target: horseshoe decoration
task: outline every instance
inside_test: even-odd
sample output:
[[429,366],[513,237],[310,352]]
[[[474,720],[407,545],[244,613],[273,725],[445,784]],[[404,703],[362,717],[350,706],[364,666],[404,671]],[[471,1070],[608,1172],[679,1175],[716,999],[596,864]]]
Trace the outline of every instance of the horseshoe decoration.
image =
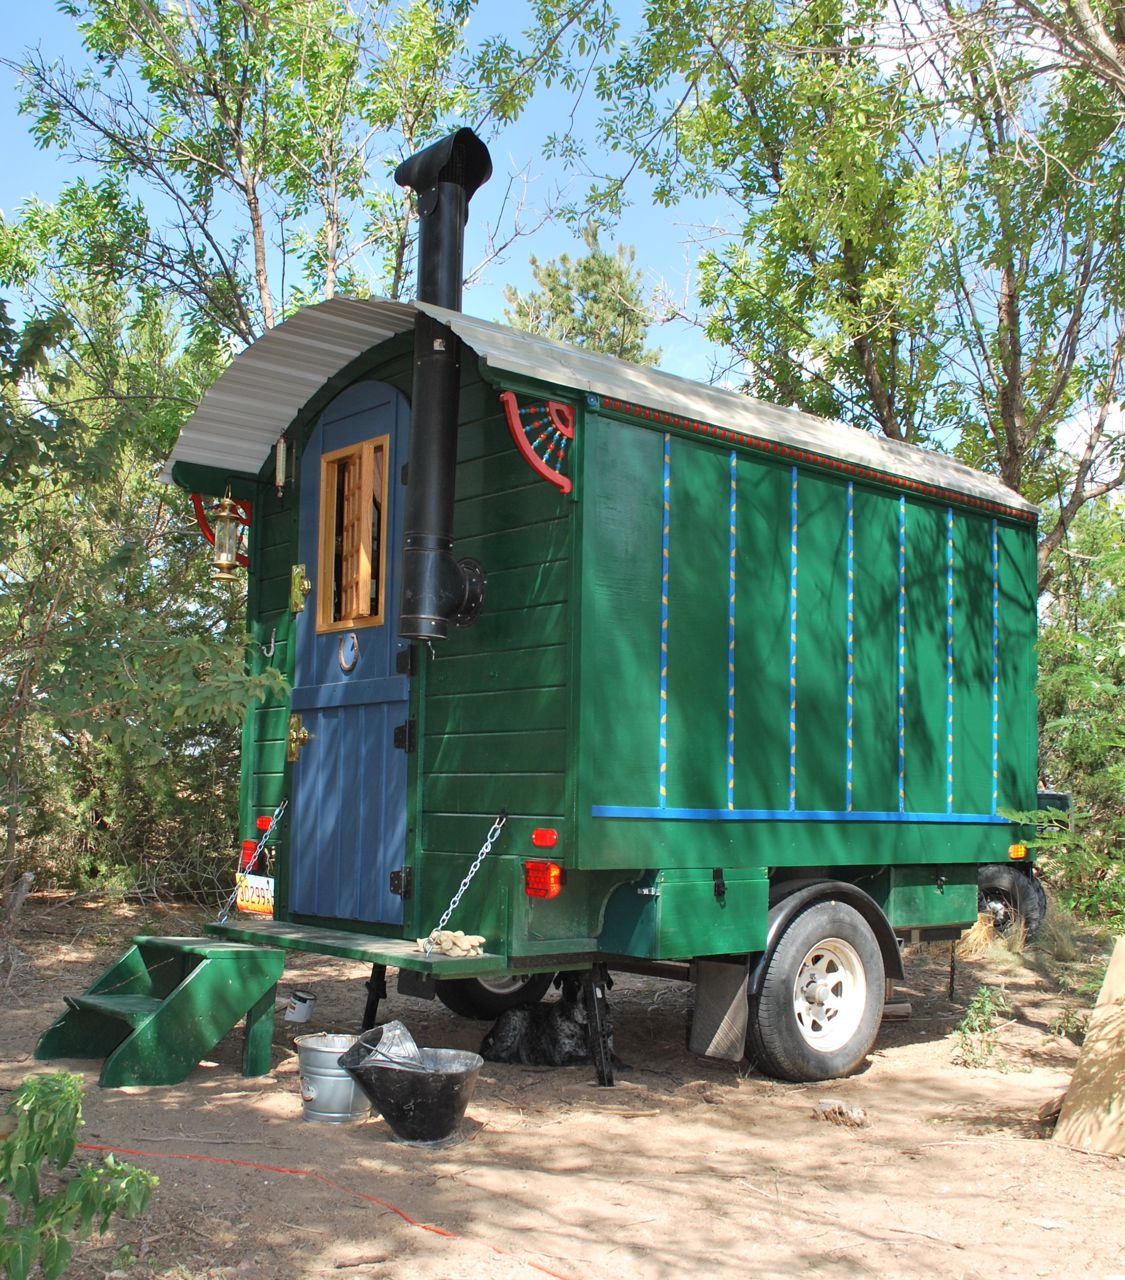
[[[338,664],[341,671],[345,674],[351,673],[355,668],[358,662],[360,654],[358,635],[354,632],[350,632],[345,636],[341,636],[338,645]],[[351,654],[350,659],[346,656],[346,647],[350,644]]]

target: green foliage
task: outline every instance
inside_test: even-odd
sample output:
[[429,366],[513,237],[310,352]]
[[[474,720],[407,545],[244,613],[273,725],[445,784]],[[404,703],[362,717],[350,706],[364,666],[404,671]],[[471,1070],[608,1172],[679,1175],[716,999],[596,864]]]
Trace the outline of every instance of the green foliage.
[[346,0],[259,0],[254,5],[217,0],[152,5],[131,0],[65,0],[88,55],[88,65],[73,67],[29,51],[20,70],[24,91],[21,107],[39,144],[90,163],[100,174],[98,189],[139,191],[162,215],[148,220],[145,235],[122,242],[128,270],[178,301],[194,334],[206,331],[249,341],[297,305],[371,287],[360,267],[377,269],[381,293],[398,298],[409,284],[411,224],[408,197],[388,180],[398,161],[464,121],[515,120],[539,85],[570,75],[570,54],[589,58],[611,26],[607,2],[574,6],[536,0],[531,28],[522,38],[495,37],[472,49],[465,39],[476,0],[410,0],[402,4],[353,4]]
[[1079,1045],[1083,1043],[1089,1027],[1091,1013],[1068,1006],[1048,1024],[1048,1033],[1060,1039],[1067,1038]]
[[[53,276],[74,314],[0,328],[0,786],[7,819],[0,882],[6,888],[25,867],[37,870],[39,881],[79,884],[112,866],[127,866],[149,888],[157,886],[159,868],[190,868],[228,848],[237,826],[221,779],[229,778],[243,711],[250,701],[280,687],[276,672],[250,678],[245,671],[241,600],[208,580],[205,552],[185,495],[156,482],[157,469],[211,365],[208,357],[178,343],[176,326],[152,299],[130,300],[104,283],[97,299]],[[213,829],[221,814],[226,831]]]
[[53,1168],[61,1174],[74,1158],[81,1116],[81,1080],[67,1073],[51,1073],[29,1078],[16,1093],[6,1112],[15,1123],[6,1139],[0,1139],[0,1273],[9,1280],[25,1280],[36,1265],[47,1280],[63,1275],[73,1257],[74,1243],[106,1230],[113,1216],[135,1217],[145,1209],[158,1179],[148,1172],[117,1161],[111,1153],[100,1165],[85,1164],[61,1179],[48,1172]]
[[640,364],[654,365],[660,360],[660,352],[645,346],[647,331],[653,320],[653,312],[645,295],[641,274],[634,266],[634,249],[619,245],[612,256],[600,247],[596,228],[588,225],[582,233],[588,253],[573,260],[567,254],[543,264],[531,256],[532,272],[539,289],[524,296],[511,287],[505,288],[506,318],[516,328],[556,340],[563,341]]
[[982,985],[976,991],[957,1030],[957,1045],[954,1052],[954,1060],[960,1065],[971,1067],[998,1065],[995,1055],[998,1044],[998,1016],[1010,1011],[1010,1003],[1003,989]]
[[[1125,340],[1121,211],[1125,177],[1119,110],[1096,79],[1020,53],[993,8],[944,7],[896,19],[870,0],[824,0],[793,8],[764,0],[652,0],[641,31],[599,75],[602,148],[624,154],[628,173],[645,172],[662,203],[697,194],[724,200],[730,210],[727,242],[702,254],[699,295],[710,310],[708,332],[744,362],[747,388],[754,394],[897,438],[938,443],[1059,513],[1043,545],[1041,572],[1081,506],[1122,481],[1121,434],[1114,406],[1122,393]],[[619,211],[629,190],[624,179],[603,180],[591,197],[602,210]]]
[[1120,929],[1125,922],[1125,652],[1125,513],[1120,504],[1094,504],[1075,522],[1053,583],[1053,594],[1044,612],[1039,635],[1041,768],[1053,787],[1073,793],[1072,821],[1058,824],[1048,834],[1039,862],[1065,903],[1085,915]]

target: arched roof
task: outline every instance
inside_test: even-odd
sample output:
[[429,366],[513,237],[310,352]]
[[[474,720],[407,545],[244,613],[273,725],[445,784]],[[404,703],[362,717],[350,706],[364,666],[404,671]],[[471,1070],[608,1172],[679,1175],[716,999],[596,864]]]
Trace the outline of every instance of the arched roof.
[[450,326],[486,365],[496,371],[594,396],[700,421],[875,471],[889,473],[1031,513],[1035,507],[999,481],[945,455],[883,438],[873,433],[561,343],[428,304],[338,297],[300,310],[239,353],[203,397],[197,410],[185,425],[164,470],[166,480],[177,462],[193,463],[256,477],[283,431],[332,378],[373,347],[412,328],[419,308]]

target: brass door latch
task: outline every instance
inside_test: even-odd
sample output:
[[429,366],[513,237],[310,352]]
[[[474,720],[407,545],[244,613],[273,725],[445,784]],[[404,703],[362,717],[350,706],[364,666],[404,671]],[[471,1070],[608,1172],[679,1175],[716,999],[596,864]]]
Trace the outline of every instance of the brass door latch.
[[292,713],[289,718],[287,737],[286,761],[291,764],[296,762],[302,749],[309,741],[311,736],[307,728],[303,726],[300,714]]
[[304,564],[292,565],[291,572],[290,601],[290,611],[295,614],[303,611],[305,607],[305,600],[312,589],[312,583],[306,573],[306,568]]

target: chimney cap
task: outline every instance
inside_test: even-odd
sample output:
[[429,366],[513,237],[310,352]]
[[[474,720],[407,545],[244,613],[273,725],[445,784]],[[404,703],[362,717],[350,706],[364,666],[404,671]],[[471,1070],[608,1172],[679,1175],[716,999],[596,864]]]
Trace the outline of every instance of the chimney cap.
[[462,128],[443,139],[421,150],[401,163],[394,173],[394,182],[417,192],[426,191],[443,181],[463,187],[467,201],[492,175],[492,162],[487,146],[470,128]]

